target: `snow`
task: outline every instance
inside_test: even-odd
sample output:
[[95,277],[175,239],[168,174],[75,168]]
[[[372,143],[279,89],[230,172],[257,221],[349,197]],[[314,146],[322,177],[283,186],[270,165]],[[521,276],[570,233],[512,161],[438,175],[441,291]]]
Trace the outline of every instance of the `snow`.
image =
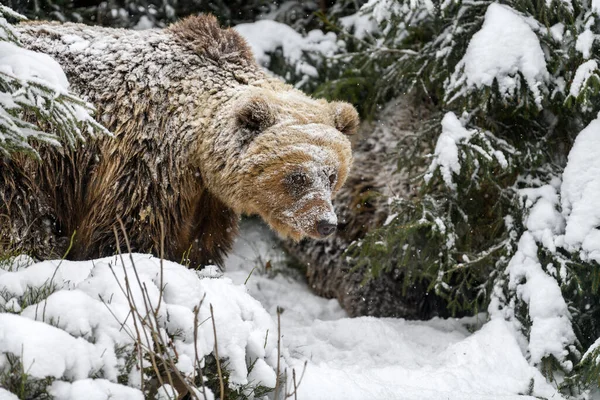
[[0,41],[0,72],[25,80],[39,79],[50,85],[59,92],[67,92],[69,84],[64,72],[58,63],[48,55],[28,50],[20,47],[10,42]]
[[339,47],[336,36],[332,31],[326,34],[319,30],[312,30],[304,37],[289,26],[285,24],[270,20],[261,20],[251,23],[240,24],[233,27],[248,41],[257,62],[264,66],[268,66],[270,62],[270,55],[280,47],[288,65],[295,65],[296,73],[310,77],[317,77],[318,73],[315,67],[303,61],[304,52],[312,52],[327,56],[333,55]]
[[[393,16],[400,15],[402,14],[403,10],[402,4],[401,4],[394,0],[370,0],[362,6],[360,11],[364,13],[368,12],[375,21],[379,24],[385,21],[391,20]],[[414,2],[410,1],[412,7],[416,6],[420,2]]]
[[584,59],[589,59],[591,55],[591,51],[593,43],[595,39],[595,35],[590,29],[586,29],[585,31],[578,35],[575,48],[582,53]]
[[[542,265],[538,257],[538,253],[541,247],[552,253],[555,253],[565,226],[563,217],[559,211],[560,199],[559,192],[561,183],[560,179],[556,178],[547,184],[536,187],[532,186],[519,190],[526,214],[523,223],[526,230],[519,239],[516,252],[511,259],[505,272],[508,282],[508,290],[515,295],[519,302],[528,306],[527,313],[531,323],[527,338],[521,338],[522,344],[526,349],[529,361],[533,365],[539,365],[545,357],[553,355],[565,370],[570,371],[574,365],[567,358],[570,348],[575,344],[576,339],[571,322],[571,315],[562,294],[557,278],[564,279],[566,272],[561,265]],[[523,328],[515,317],[515,304],[511,301],[508,305],[500,292],[496,292],[492,297],[488,310],[493,320],[498,319],[511,321],[517,333]]]
[[568,162],[563,174],[563,181],[561,189],[561,199],[562,211],[566,221],[564,240],[564,246],[568,251],[579,252],[583,260],[593,260],[600,262],[600,217],[600,210],[596,204],[600,195],[600,150],[600,118],[594,120],[584,129],[578,135],[568,157]]
[[570,370],[572,366],[571,362],[566,359],[565,348],[575,343],[575,336],[570,321],[570,314],[557,281],[543,270],[537,256],[538,246],[531,233],[527,231],[520,238],[517,251],[511,260],[507,269],[507,273],[509,277],[509,289],[515,292],[520,299],[530,306],[528,311],[531,321],[528,349],[531,362],[535,365],[539,365],[544,357],[551,355],[557,359],[565,369]]
[[[289,353],[288,364],[299,376],[307,363],[297,399],[323,400],[432,399],[525,399],[531,379],[535,382],[534,394],[557,399],[562,398],[558,393],[527,360],[523,354],[510,324],[500,320],[491,321],[472,335],[468,329],[482,325],[486,319],[484,314],[475,318],[421,321],[370,317],[348,318],[337,302],[317,297],[282,266],[285,256],[271,241],[272,234],[264,227],[249,222],[242,226],[243,235],[235,242],[232,254],[227,261],[225,276],[240,284],[246,283],[249,292],[274,316],[278,306],[282,307],[281,326],[284,343]],[[267,260],[272,262],[270,273],[264,271]],[[273,270],[280,270],[273,278]]]
[[[0,353],[4,354],[8,353],[20,356],[24,367],[32,377],[41,378],[48,376],[59,378],[64,377],[68,379],[82,379],[103,368],[102,351],[81,338],[74,338],[64,331],[47,324],[31,320],[25,317],[9,314],[0,314]],[[0,369],[6,366],[6,359],[0,359]]]
[[582,360],[584,360],[592,355],[600,346],[600,338],[598,338],[588,349],[584,355],[582,356]]
[[65,35],[61,37],[62,42],[69,44],[69,49],[74,52],[79,52],[84,50],[89,47],[90,41],[86,40],[81,37],[77,35]]
[[582,64],[577,68],[576,72],[570,87],[570,95],[574,97],[578,97],[582,89],[584,88],[587,81],[592,75],[597,74],[598,65],[596,60],[588,60]]
[[[180,359],[177,367],[187,374],[193,366],[192,308],[201,302],[199,321],[208,318],[208,305],[213,304],[221,356],[227,357],[232,381],[239,383],[253,381],[273,386],[275,381],[277,310],[281,308],[282,364],[287,370],[289,393],[293,367],[298,378],[303,375],[297,398],[301,400],[438,399],[528,399],[530,382],[534,382],[532,395],[560,399],[560,395],[525,358],[511,324],[499,318],[486,323],[485,313],[471,318],[422,321],[372,317],[348,318],[336,300],[320,298],[312,293],[296,272],[285,267],[285,255],[274,243],[273,235],[265,226],[249,220],[242,225],[243,235],[236,241],[224,275],[214,268],[198,273],[172,262],[163,261],[163,295],[160,308],[157,297],[160,280],[160,261],[148,255],[131,255],[141,280],[148,289],[148,300],[158,309],[160,332],[178,332],[175,344]],[[120,327],[129,309],[113,273],[123,285],[125,272],[135,282],[131,260],[125,255],[124,266],[118,256],[83,262],[51,261],[25,266],[28,262],[21,257],[17,270],[0,274],[0,292],[15,290],[14,297],[21,298],[24,286],[41,287],[52,278],[57,290],[46,300],[26,307],[21,315],[0,314],[0,350],[15,352],[23,346],[23,353],[34,374],[58,377],[47,390],[58,399],[142,399],[142,395],[131,376],[128,388],[115,380],[122,361],[114,351],[114,345],[132,343],[129,334],[133,322],[131,317]],[[212,324],[200,323],[197,344],[202,354],[208,354],[213,347]],[[258,360],[251,373],[247,374],[246,358]],[[138,301],[143,293],[132,284],[132,297]],[[165,396],[172,388],[163,386],[160,393]]]
[[563,39],[564,34],[565,30],[565,25],[562,23],[558,23],[550,27],[550,32],[554,40],[560,43]]
[[340,18],[339,22],[344,29],[351,31],[353,35],[359,39],[363,39],[370,35],[379,31],[378,25],[371,14],[360,12]]
[[19,400],[19,398],[14,394],[2,388],[0,388],[0,400]]
[[[516,253],[510,261],[506,273],[509,291],[516,295],[517,300],[526,304],[531,325],[527,338],[520,339],[532,365],[539,365],[544,357],[554,356],[567,372],[573,368],[572,362],[567,359],[569,353],[575,351],[576,340],[568,307],[562,295],[558,281],[568,279],[565,265],[542,265],[537,255],[541,249],[556,254],[559,247],[576,254],[583,260],[600,262],[600,212],[597,206],[597,200],[600,194],[600,117],[579,133],[571,150],[561,179],[555,178],[545,185],[537,184],[519,191],[527,211],[523,223],[527,230],[520,237]],[[513,302],[507,303],[501,291],[495,291],[488,310],[492,318],[512,321],[516,332],[523,328],[515,317],[515,306]],[[584,71],[596,68],[595,61],[588,61],[578,69],[575,80],[584,81]],[[592,347],[585,354],[591,354]]]
[[[445,399],[517,398],[516,393],[526,393],[530,378],[539,383],[538,394],[555,395],[556,391],[548,387],[538,371],[527,364],[510,330],[503,321],[495,321],[488,324],[475,334],[469,335],[466,329],[453,321],[409,322],[402,320],[363,317],[329,322],[316,321],[310,329],[298,330],[291,345],[296,345],[300,354],[310,359],[303,382],[299,391],[299,398],[314,399]],[[300,361],[293,364],[300,368]]]
[[459,159],[459,153],[458,144],[469,140],[476,131],[466,129],[461,122],[453,112],[447,112],[442,120],[442,132],[439,137],[434,151],[434,160],[430,165],[427,174],[424,176],[427,183],[432,177],[436,169],[439,168],[445,183],[449,188],[456,189],[456,185],[453,180],[453,174],[459,174],[461,167]]
[[144,396],[139,390],[122,385],[117,384],[104,379],[82,379],[74,382],[54,381],[49,387],[48,392],[53,396],[55,400],[71,400],[75,399],[98,400],[143,400]]
[[13,26],[7,21],[5,17],[9,17],[19,21],[22,20],[26,20],[26,17],[16,12],[10,8],[0,4],[0,40],[5,41],[14,41],[18,36],[18,35]]
[[142,15],[139,20],[137,24],[133,27],[133,29],[138,30],[144,30],[153,28],[155,25],[146,15]]
[[[0,30],[2,37],[11,41],[0,40],[0,72],[5,87],[0,95],[0,151],[5,155],[9,154],[11,147],[18,148],[37,154],[36,150],[28,143],[31,138],[57,146],[62,145],[55,133],[47,133],[39,130],[39,126],[23,120],[23,115],[18,112],[20,108],[29,109],[29,113],[40,114],[46,126],[62,123],[71,127],[61,132],[61,141],[72,145],[78,140],[84,140],[83,133],[87,132],[92,137],[97,131],[110,135],[108,131],[96,122],[91,115],[93,107],[68,93],[69,84],[64,72],[58,63],[48,55],[24,49],[18,45],[18,32],[0,16]],[[7,8],[2,6],[0,13],[10,13]],[[77,42],[72,45],[82,47],[84,42]]]
[[448,92],[458,92],[450,101],[457,97],[461,92],[463,85],[468,90],[472,88],[480,89],[485,86],[491,87],[494,81],[498,82],[499,91],[503,96],[512,95],[520,88],[518,73],[522,74],[529,89],[533,93],[536,104],[541,108],[542,95],[541,88],[549,78],[543,51],[536,35],[524,17],[508,6],[492,3],[487,9],[483,26],[472,38],[462,59],[458,64],[454,72],[446,84]]
[[166,400],[177,399],[179,394],[175,388],[169,384],[163,384],[158,390],[157,396],[157,400]]

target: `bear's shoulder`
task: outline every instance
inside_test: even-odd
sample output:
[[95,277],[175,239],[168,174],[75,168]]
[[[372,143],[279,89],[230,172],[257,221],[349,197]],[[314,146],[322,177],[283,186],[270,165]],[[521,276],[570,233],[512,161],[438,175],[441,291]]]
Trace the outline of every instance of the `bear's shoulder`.
[[221,28],[216,18],[212,15],[205,14],[197,16],[190,16],[174,24],[167,28],[181,44],[191,48],[195,53],[205,56],[218,63],[228,62],[238,64],[250,64],[255,62],[250,47],[242,36],[237,32],[230,28],[225,29]]

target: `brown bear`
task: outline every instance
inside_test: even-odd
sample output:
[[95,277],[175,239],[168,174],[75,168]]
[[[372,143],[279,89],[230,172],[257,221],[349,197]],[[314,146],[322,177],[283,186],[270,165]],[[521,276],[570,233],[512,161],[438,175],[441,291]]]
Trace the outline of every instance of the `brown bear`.
[[75,149],[40,147],[41,161],[19,156],[0,161],[0,213],[9,222],[2,225],[0,235],[39,258],[61,256],[68,250],[67,259],[86,259],[116,253],[116,241],[113,228],[121,219],[133,251],[151,252],[175,261],[188,260],[192,266],[221,262],[231,246],[240,214],[259,214],[279,235],[297,240],[304,237],[323,238],[334,232],[337,222],[331,200],[346,180],[352,160],[351,147],[347,136],[358,128],[358,116],[351,104],[313,99],[264,72],[256,63],[244,39],[232,29],[221,29],[213,16],[188,17],[164,30],[133,31],[72,24],[32,23],[18,27],[22,43],[31,50],[47,53],[59,62],[69,78],[72,90],[97,106],[97,119],[113,132],[115,137],[91,140]]

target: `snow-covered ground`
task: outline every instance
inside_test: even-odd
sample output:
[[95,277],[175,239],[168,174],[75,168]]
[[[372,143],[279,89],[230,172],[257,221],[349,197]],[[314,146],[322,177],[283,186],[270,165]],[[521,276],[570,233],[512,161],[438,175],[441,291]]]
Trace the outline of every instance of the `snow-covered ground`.
[[[289,353],[288,365],[302,372],[304,362],[308,360],[304,377],[299,388],[299,399],[315,400],[426,399],[527,399],[531,383],[535,382],[533,394],[557,400],[562,398],[526,360],[509,325],[500,319],[484,324],[487,318],[482,314],[478,317],[444,320],[436,318],[429,321],[408,321],[401,319],[365,317],[349,319],[336,300],[328,300],[312,294],[306,284],[286,274],[286,270],[270,279],[260,266],[270,259],[275,267],[283,256],[274,244],[269,229],[253,221],[242,226],[242,236],[236,241],[232,254],[228,259],[225,275],[238,284],[246,284],[249,293],[276,319],[276,307],[282,307],[281,326],[283,340]],[[247,278],[254,266],[256,270]]]
[[[297,398],[302,400],[437,399],[501,399],[532,398],[525,393],[556,399],[562,398],[526,360],[510,325],[499,318],[485,324],[485,314],[474,318],[421,321],[369,317],[349,318],[336,302],[313,295],[300,275],[284,266],[284,255],[276,245],[271,232],[258,221],[245,221],[223,276],[215,269],[197,273],[173,262],[164,262],[162,281],[164,293],[160,299],[158,288],[161,284],[160,260],[147,255],[134,255],[133,259],[141,281],[146,287],[148,301],[157,309],[162,334],[176,335],[175,345],[179,358],[178,368],[184,373],[190,373],[195,360],[193,340],[194,307],[201,304],[198,321],[209,319],[209,304],[214,306],[220,356],[228,358],[232,383],[260,382],[273,387],[277,354],[277,309],[281,308],[282,366],[287,366],[290,379],[294,368],[300,383]],[[115,383],[117,373],[124,361],[115,349],[132,343],[137,319],[130,318],[128,303],[119,286],[126,273],[132,283],[132,297],[144,304],[129,257],[124,257],[125,269],[116,256],[98,260],[81,262],[45,262],[23,266],[24,257],[0,272],[0,292],[4,308],[21,314],[0,313],[0,369],[7,367],[6,353],[19,354],[30,377],[55,377],[48,391],[59,399],[77,399],[81,393],[94,393],[95,399],[142,399],[140,391]],[[211,323],[204,323],[199,326],[197,351],[202,355],[211,353],[214,344]],[[59,288],[45,300],[31,300],[50,280]],[[134,387],[140,376],[134,370],[128,379]],[[247,360],[256,360],[252,373],[247,373]],[[21,311],[19,304],[27,297],[32,303]],[[0,398],[12,399],[9,394],[0,389]]]

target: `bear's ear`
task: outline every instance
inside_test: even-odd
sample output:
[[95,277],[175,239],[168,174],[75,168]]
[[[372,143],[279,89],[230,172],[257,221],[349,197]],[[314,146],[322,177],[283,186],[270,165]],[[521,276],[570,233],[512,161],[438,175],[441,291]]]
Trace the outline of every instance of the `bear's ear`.
[[259,132],[271,126],[275,123],[275,117],[273,111],[267,101],[261,97],[255,96],[244,102],[236,111],[238,122],[240,126],[253,132]]
[[334,112],[334,121],[336,129],[343,133],[347,135],[351,135],[355,134],[358,128],[359,124],[359,118],[358,114],[356,110],[351,104],[344,102],[331,102]]

